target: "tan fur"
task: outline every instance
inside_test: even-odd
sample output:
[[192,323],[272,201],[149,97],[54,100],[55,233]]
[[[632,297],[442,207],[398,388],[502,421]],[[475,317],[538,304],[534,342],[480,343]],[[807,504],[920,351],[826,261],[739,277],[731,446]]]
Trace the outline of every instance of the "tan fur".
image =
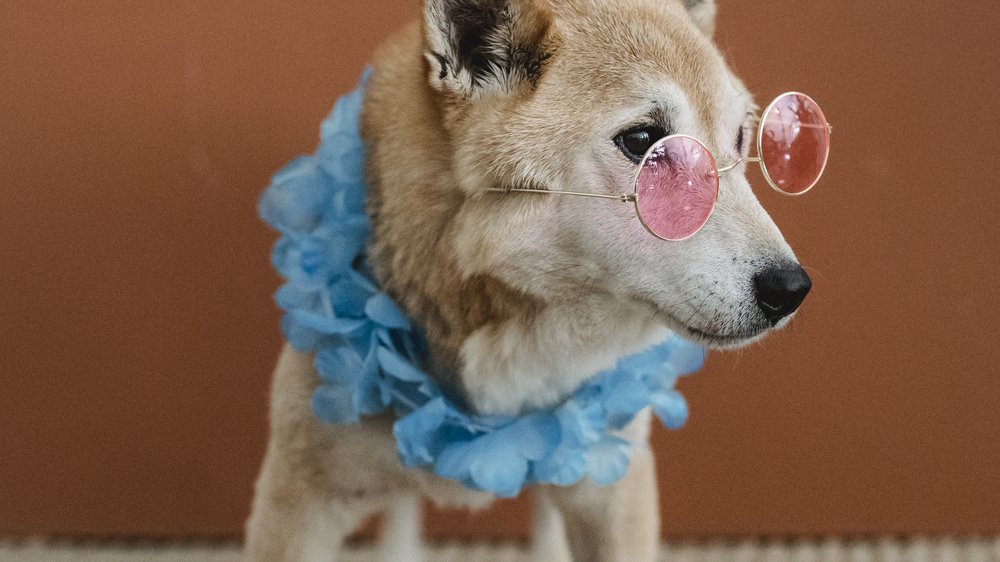
[[[742,344],[759,336],[722,337],[726,329],[749,333],[744,277],[756,263],[790,258],[791,252],[740,174],[726,180],[713,221],[692,242],[667,244],[646,235],[630,206],[607,201],[488,192],[492,186],[621,193],[635,169],[609,139],[642,115],[661,116],[679,131],[700,137],[718,157],[735,157],[734,138],[753,104],[709,40],[714,24],[714,3],[674,0],[510,0],[512,57],[529,62],[523,67],[496,66],[496,74],[478,75],[458,66],[448,38],[456,32],[440,21],[447,16],[447,0],[426,0],[425,21],[408,26],[378,52],[362,115],[362,129],[368,151],[369,210],[375,227],[370,259],[378,282],[426,333],[430,344],[428,370],[462,394],[477,412],[511,414],[558,403],[595,372],[677,330],[691,337],[720,332],[710,345]],[[327,426],[314,419],[308,401],[318,382],[309,356],[286,348],[276,370],[272,396],[271,435],[248,527],[247,554],[253,560],[312,560],[330,556],[360,518],[418,492],[444,504],[484,506],[491,498],[425,472],[403,470],[396,458],[390,418],[367,419],[355,426]],[[602,488],[586,482],[566,488],[540,487],[542,503],[554,509],[545,520],[563,520],[575,560],[654,560],[659,527],[653,456],[646,446],[650,417],[647,410],[623,432],[635,445],[628,475],[617,484]],[[704,297],[690,305],[689,291]]]
[[[487,273],[460,276],[455,247],[455,224],[448,219],[457,214],[466,197],[454,189],[447,138],[426,80],[420,41],[420,28],[415,23],[377,54],[378,70],[372,79],[362,118],[362,130],[367,132],[369,183],[369,209],[375,229],[374,243],[371,247],[374,272],[384,290],[397,299],[415,322],[425,329],[431,344],[430,370],[446,375],[458,373],[460,346],[470,334],[487,324],[507,321],[530,322],[540,303],[534,298],[503,283]],[[391,124],[383,122],[389,115],[394,116]],[[400,90],[408,92],[408,96],[398,96]]]

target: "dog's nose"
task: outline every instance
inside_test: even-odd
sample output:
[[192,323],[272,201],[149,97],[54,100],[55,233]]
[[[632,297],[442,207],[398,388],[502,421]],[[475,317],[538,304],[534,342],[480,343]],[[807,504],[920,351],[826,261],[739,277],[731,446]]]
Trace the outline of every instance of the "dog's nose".
[[792,266],[774,267],[760,272],[754,278],[757,303],[765,316],[774,326],[779,321],[792,313],[799,307],[811,288],[811,280],[805,272],[797,263]]

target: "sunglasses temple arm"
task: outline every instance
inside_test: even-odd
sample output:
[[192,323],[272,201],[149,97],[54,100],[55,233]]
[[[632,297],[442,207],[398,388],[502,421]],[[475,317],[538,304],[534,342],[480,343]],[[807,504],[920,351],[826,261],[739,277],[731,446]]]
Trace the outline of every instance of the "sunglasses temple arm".
[[[762,158],[758,157],[742,157],[738,159],[730,164],[717,169],[717,171],[720,176],[745,162],[750,163],[760,163]],[[833,130],[832,124],[826,123],[828,134],[832,136]]]
[[750,163],[757,163],[761,162],[760,157],[741,157],[735,161],[730,164],[717,169],[718,174],[721,175],[735,168],[741,164],[745,162]]
[[522,188],[512,188],[508,189],[500,188],[488,188],[488,191],[505,192],[537,193],[544,194],[548,194],[569,195],[616,200],[622,202],[631,202],[635,201],[635,194],[630,194],[612,195],[580,192],[557,190],[549,190]]

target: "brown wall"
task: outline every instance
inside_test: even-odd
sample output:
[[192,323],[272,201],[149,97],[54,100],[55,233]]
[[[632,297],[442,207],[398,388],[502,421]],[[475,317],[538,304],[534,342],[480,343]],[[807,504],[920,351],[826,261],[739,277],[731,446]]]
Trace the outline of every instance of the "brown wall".
[[[255,218],[255,199],[274,169],[315,145],[318,125],[337,94],[352,85],[374,46],[418,9],[416,0],[259,2],[125,1],[52,2],[5,0],[0,7],[0,533],[199,535],[239,533],[264,445],[267,381],[280,344],[268,251],[275,236]],[[945,3],[902,0],[822,2],[722,2],[718,42],[762,103],[788,88],[809,92],[822,103],[835,127],[832,161],[823,183],[805,199],[781,198],[753,174],[759,195],[814,276],[815,288],[793,326],[760,347],[712,356],[708,369],[682,384],[693,412],[686,430],[656,435],[667,531],[672,535],[1000,532],[1000,373],[997,161],[1000,14],[991,0]],[[524,531],[525,504],[505,504],[501,511],[470,521],[453,512],[432,521],[437,537],[476,530],[495,537]]]

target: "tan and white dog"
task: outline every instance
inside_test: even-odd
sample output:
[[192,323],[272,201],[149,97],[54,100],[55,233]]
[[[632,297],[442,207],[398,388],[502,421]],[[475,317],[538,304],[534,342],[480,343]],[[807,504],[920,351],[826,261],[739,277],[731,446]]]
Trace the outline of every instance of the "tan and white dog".
[[[476,412],[512,414],[558,404],[591,375],[674,332],[712,347],[740,347],[787,323],[809,288],[809,281],[779,231],[755,197],[741,169],[724,176],[715,213],[700,233],[680,243],[660,240],[645,231],[632,206],[602,199],[495,192],[489,188],[534,188],[617,194],[629,189],[643,148],[664,135],[681,132],[702,140],[720,162],[746,155],[756,106],[711,41],[716,7],[711,0],[424,0],[424,17],[390,40],[377,54],[361,120],[368,154],[369,210],[374,227],[370,258],[379,283],[426,332],[430,345],[428,371],[447,378]],[[392,561],[418,558],[418,530],[406,520],[417,512],[421,495],[445,505],[486,506],[493,498],[422,471],[403,469],[397,457],[389,417],[369,418],[354,426],[326,426],[313,416],[309,398],[319,382],[310,357],[286,346],[276,369],[272,396],[271,433],[247,530],[247,555],[254,560],[329,560],[363,516],[390,510],[383,555]],[[619,483],[604,488],[585,482],[565,488],[540,486],[535,553],[545,561],[565,557],[566,539],[574,560],[654,560],[660,535],[653,457],[647,448],[635,447],[629,472]],[[628,439],[645,443],[650,426],[647,411],[626,429]]]

